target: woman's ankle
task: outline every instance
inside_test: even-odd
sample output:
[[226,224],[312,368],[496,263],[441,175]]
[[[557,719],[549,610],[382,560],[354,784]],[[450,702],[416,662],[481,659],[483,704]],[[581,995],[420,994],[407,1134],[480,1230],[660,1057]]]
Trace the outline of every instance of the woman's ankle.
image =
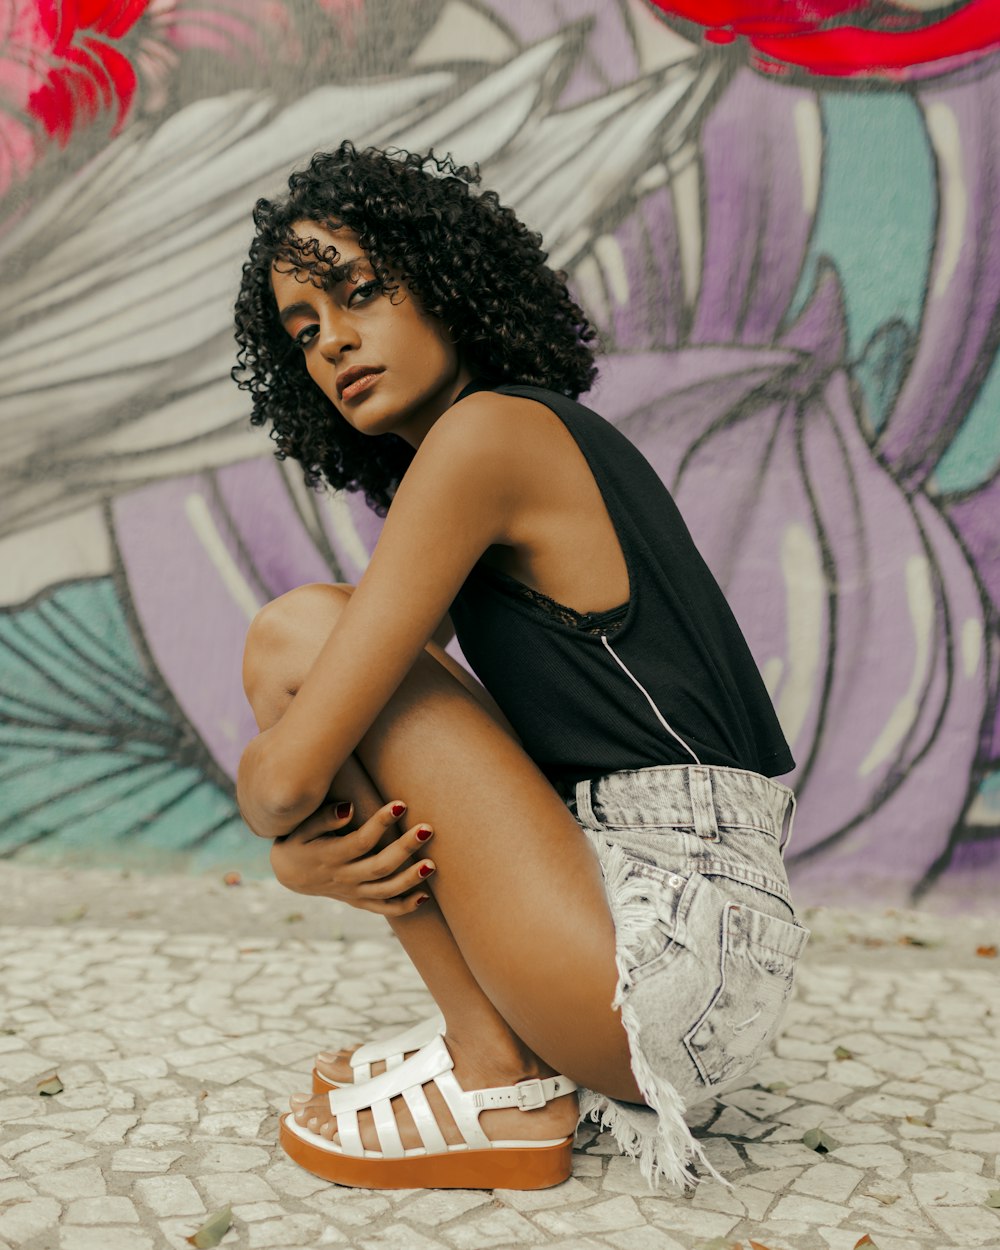
[[515,1035],[494,1030],[486,1036],[483,1030],[476,1031],[460,1028],[453,1029],[449,1021],[445,1034],[445,1040],[458,1072],[473,1074],[494,1085],[515,1084],[522,1080],[550,1077],[556,1074],[555,1070],[521,1042]]

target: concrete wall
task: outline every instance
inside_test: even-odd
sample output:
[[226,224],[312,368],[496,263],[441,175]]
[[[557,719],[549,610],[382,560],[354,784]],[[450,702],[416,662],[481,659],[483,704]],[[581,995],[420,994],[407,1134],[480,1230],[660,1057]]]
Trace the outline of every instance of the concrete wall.
[[[995,767],[1000,372],[995,363],[1000,323],[1000,64],[982,27],[946,60],[874,75],[820,47],[824,76],[792,68],[817,50],[794,36],[777,49],[749,27],[705,32],[687,6],[629,0],[255,0],[94,4],[92,26],[75,30],[59,6],[16,3],[0,65],[0,176],[3,188],[0,384],[0,742],[0,852],[74,862],[264,864],[233,806],[231,776],[252,726],[239,686],[239,658],[247,622],[262,602],[305,580],[359,578],[381,524],[357,498],[306,493],[293,466],[276,464],[231,381],[231,308],[255,196],[279,191],[291,168],[341,139],[444,150],[481,163],[485,179],[537,229],[603,332],[607,352],[590,402],[634,439],[669,485],[746,631],[798,760],[800,811],[790,860],[801,898],[984,907],[1000,886],[1000,785]],[[891,62],[886,46],[868,55],[867,30],[839,48]],[[927,4],[902,6],[925,34],[937,17]]]

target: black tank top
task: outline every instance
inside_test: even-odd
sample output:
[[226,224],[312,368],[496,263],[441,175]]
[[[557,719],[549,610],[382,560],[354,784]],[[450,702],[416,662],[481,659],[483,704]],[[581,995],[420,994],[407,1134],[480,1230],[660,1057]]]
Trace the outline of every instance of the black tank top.
[[617,428],[594,411],[560,393],[528,384],[491,384],[476,379],[455,400],[482,389],[534,400],[548,406],[567,426],[587,460],[616,531],[629,574],[629,602],[604,612],[580,614],[479,560],[451,605],[450,615],[465,658],[514,727],[530,756],[549,779],[561,786],[610,772],[664,764],[698,763],[742,768],[775,777],[795,766],[755,662],[719,586],[698,551],[668,491],[646,458]]

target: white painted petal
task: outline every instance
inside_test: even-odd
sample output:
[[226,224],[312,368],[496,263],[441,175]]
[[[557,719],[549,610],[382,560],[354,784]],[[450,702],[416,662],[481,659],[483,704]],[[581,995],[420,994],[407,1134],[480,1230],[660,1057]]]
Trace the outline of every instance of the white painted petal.
[[926,124],[938,164],[941,221],[939,229],[938,247],[931,296],[936,299],[945,293],[953,278],[967,233],[968,194],[962,162],[962,147],[957,117],[947,104],[937,101],[928,104],[925,111]]
[[786,527],[781,544],[781,566],[786,589],[787,664],[776,708],[779,720],[793,753],[814,698],[821,658],[820,651],[827,590],[820,552],[814,534],[801,523],[791,523]]
[[918,713],[918,702],[927,680],[931,657],[931,645],[934,628],[935,598],[927,557],[914,555],[909,558],[906,565],[906,581],[907,599],[913,635],[913,667],[909,685],[892,710],[858,769],[859,777],[867,776],[892,755],[914,723]]
[[262,602],[251,588],[230,554],[217,527],[205,497],[199,493],[193,492],[185,498],[185,514],[193,531],[212,563],[233,600],[245,614],[248,620],[252,620],[262,606]]
[[448,0],[431,29],[424,37],[409,58],[411,66],[420,66],[467,60],[504,62],[516,53],[516,46],[494,21],[485,13],[457,0]]
[[26,602],[48,587],[73,580],[109,575],[113,567],[111,543],[103,510],[95,506],[38,526],[26,533],[12,535],[0,540],[0,606],[7,607]]

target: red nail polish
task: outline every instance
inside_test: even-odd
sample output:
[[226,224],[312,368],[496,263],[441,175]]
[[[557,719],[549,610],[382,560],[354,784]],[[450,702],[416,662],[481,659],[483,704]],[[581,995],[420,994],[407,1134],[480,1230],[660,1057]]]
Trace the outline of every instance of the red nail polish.
[[423,904],[428,901],[429,895],[424,895],[419,897],[416,901],[416,905],[419,906]]
[[397,818],[403,814],[406,809],[406,805],[403,803],[394,803],[391,808],[391,813],[394,818]]
[[419,869],[419,876],[422,878],[426,878],[434,872],[434,868],[426,864],[422,864]]
[[416,839],[420,842],[425,842],[431,838],[433,832],[429,829],[419,829],[416,833]]
[[346,819],[350,814],[352,806],[351,802],[340,802],[336,808],[336,817],[339,819]]

